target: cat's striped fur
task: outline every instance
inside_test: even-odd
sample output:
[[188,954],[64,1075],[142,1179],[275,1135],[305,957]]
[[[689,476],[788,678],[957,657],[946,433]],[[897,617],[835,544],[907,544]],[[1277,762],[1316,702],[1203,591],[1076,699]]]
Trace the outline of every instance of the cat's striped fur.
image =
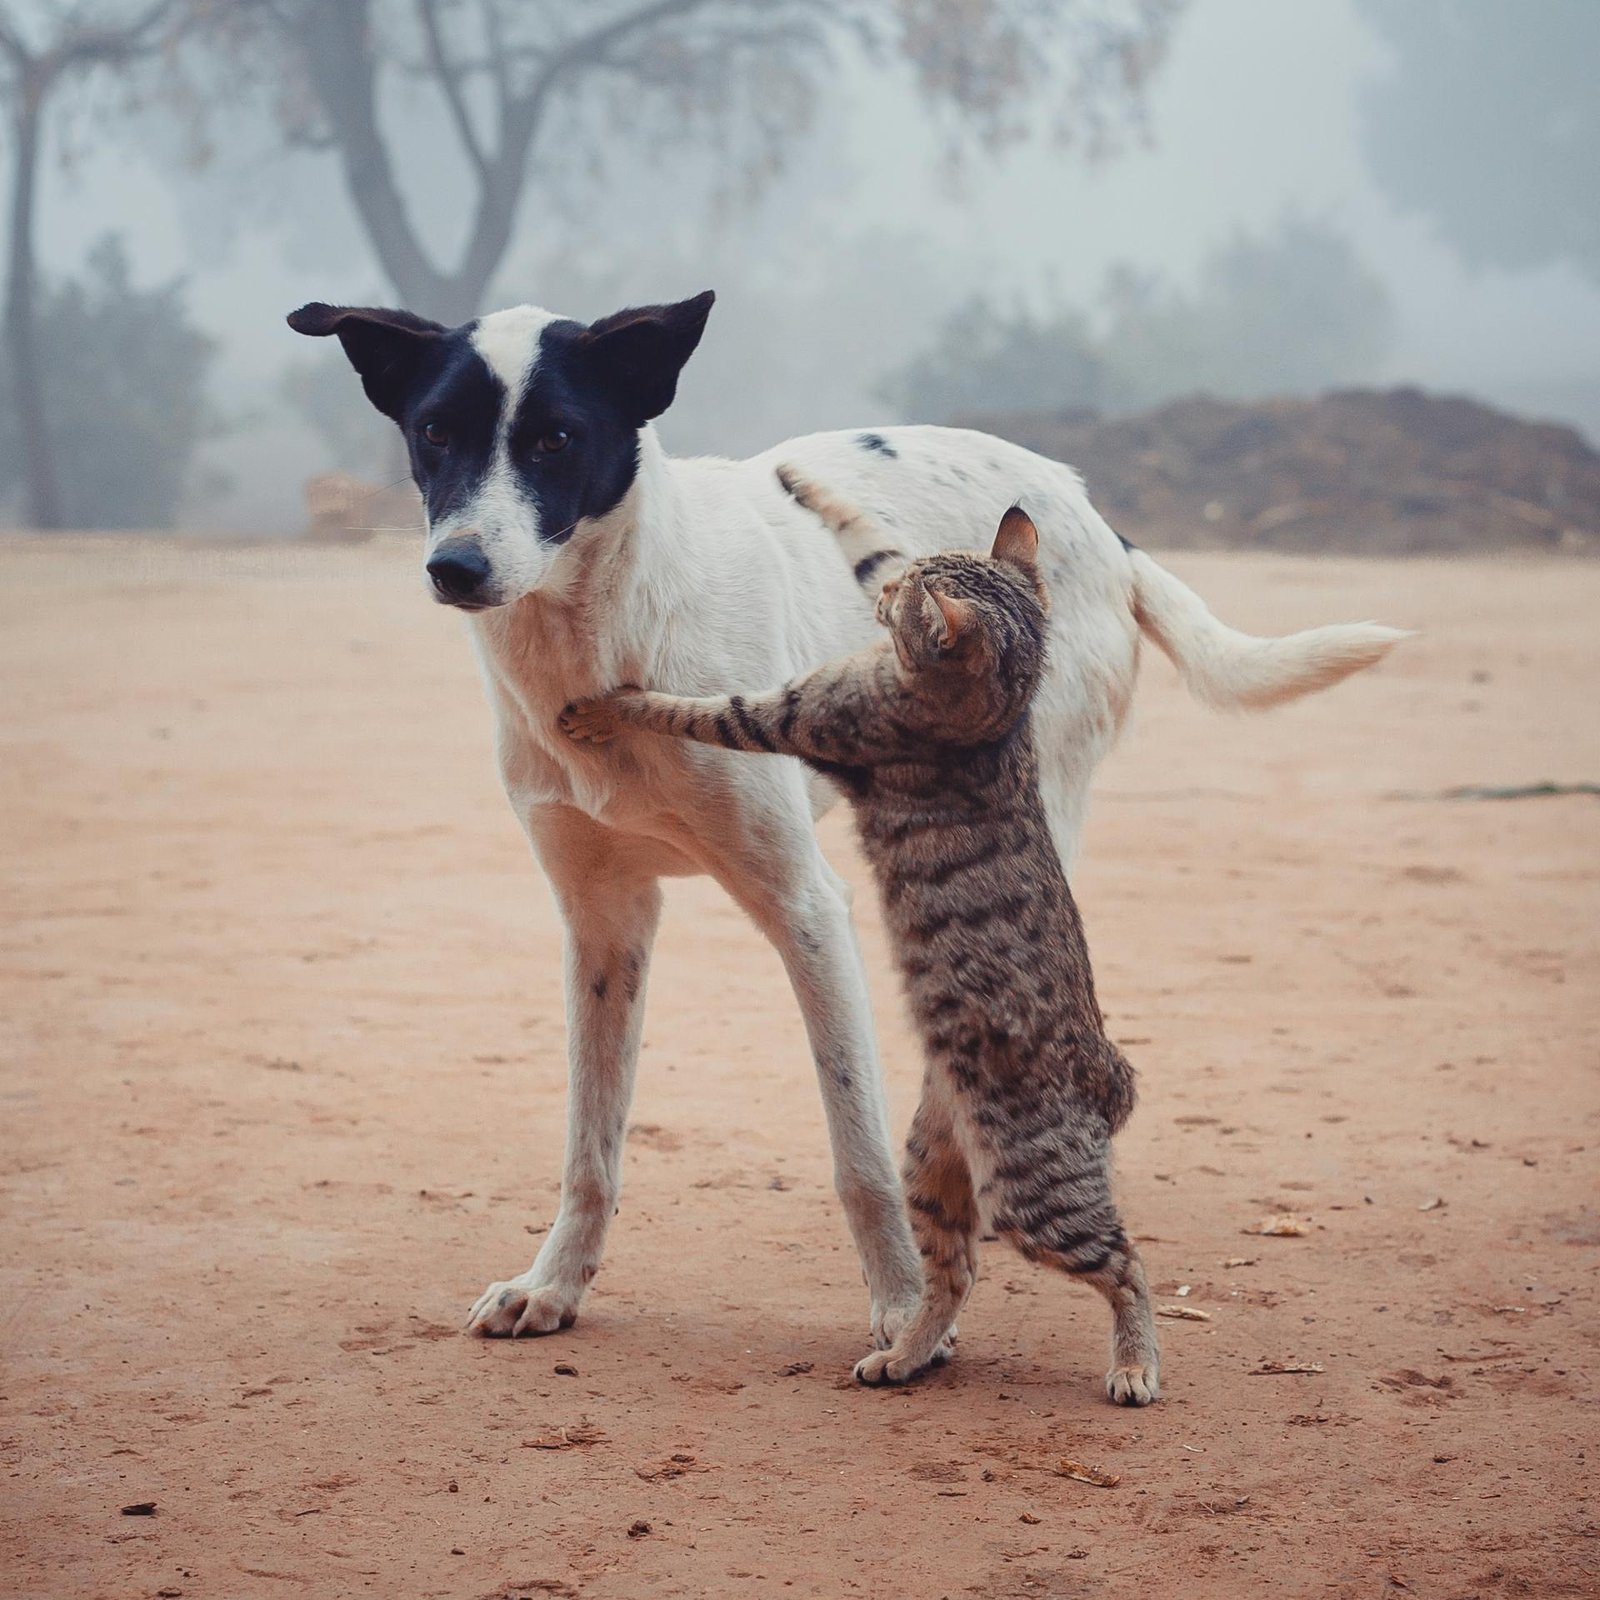
[[1133,1070],[1104,1033],[1081,923],[1046,821],[1027,711],[1043,670],[1047,597],[1036,567],[1037,532],[1020,509],[1006,513],[989,558],[954,551],[907,563],[870,522],[820,489],[783,475],[786,488],[830,525],[865,585],[884,583],[877,610],[891,637],[764,695],[690,699],[631,688],[566,709],[561,723],[572,736],[600,741],[631,728],[747,751],[795,755],[837,780],[850,799],[928,1058],[922,1098],[907,1142],[906,1194],[925,1267],[920,1309],[887,1350],[871,1352],[855,1369],[863,1383],[903,1382],[948,1352],[951,1327],[975,1280],[977,1240],[986,1225],[1032,1260],[1060,1268],[1098,1288],[1113,1308],[1113,1357],[1106,1388],[1113,1401],[1142,1406],[1158,1396],[1158,1353],[1145,1276],[1110,1195],[1109,1142],[1133,1107]]

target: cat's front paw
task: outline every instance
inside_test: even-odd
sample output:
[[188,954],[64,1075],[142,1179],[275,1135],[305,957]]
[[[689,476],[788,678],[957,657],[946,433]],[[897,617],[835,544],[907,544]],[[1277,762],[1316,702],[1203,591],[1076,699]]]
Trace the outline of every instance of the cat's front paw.
[[615,708],[609,699],[599,698],[568,704],[558,717],[559,726],[566,735],[581,742],[604,743],[615,737],[622,724]]

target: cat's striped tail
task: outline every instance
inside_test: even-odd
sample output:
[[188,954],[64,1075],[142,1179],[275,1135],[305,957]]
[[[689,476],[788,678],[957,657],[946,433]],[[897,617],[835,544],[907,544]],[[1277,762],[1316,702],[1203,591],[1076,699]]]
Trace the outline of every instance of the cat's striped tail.
[[792,467],[781,465],[776,470],[778,481],[796,502],[817,516],[836,538],[859,583],[873,596],[908,564],[908,558],[898,549],[886,544],[883,531],[874,520],[827,489],[803,477]]
[[1258,637],[1233,629],[1215,616],[1198,595],[1139,548],[1128,550],[1134,577],[1133,610],[1140,629],[1169,657],[1192,693],[1205,704],[1224,710],[1261,710],[1325,688],[1381,660],[1408,632],[1371,622],[1329,625],[1278,637]]

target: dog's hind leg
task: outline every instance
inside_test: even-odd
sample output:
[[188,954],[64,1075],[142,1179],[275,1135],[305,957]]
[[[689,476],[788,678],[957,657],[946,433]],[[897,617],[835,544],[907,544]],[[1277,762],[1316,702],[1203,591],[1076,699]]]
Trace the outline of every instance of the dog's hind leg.
[[911,1234],[890,1137],[887,1108],[864,970],[851,919],[848,886],[835,873],[818,847],[799,769],[771,762],[772,785],[762,795],[773,807],[701,836],[716,841],[705,850],[706,865],[778,949],[801,1009],[819,1079],[834,1159],[836,1187],[861,1259],[871,1298],[871,1330],[876,1345],[886,1348],[915,1314],[923,1289],[920,1258]]
[[632,1097],[644,1011],[646,974],[662,901],[655,877],[630,860],[626,843],[572,810],[553,808],[534,817],[529,829],[564,916],[569,1075],[567,1135],[559,1213],[531,1268],[514,1279],[490,1284],[469,1312],[468,1328],[493,1337],[549,1333],[570,1325],[600,1264],[607,1231],[619,1199],[625,1125]]

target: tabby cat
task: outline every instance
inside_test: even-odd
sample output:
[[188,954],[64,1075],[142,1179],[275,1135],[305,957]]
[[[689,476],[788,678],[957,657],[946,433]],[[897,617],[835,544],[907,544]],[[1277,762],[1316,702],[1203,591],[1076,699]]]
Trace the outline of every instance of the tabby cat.
[[1027,1257],[1087,1281],[1111,1303],[1114,1325],[1107,1393],[1114,1402],[1144,1406],[1158,1395],[1158,1351],[1144,1270],[1110,1195],[1109,1146],[1133,1106],[1133,1069],[1103,1032],[1082,926],[1045,818],[1027,712],[1043,670],[1047,594],[1037,569],[1037,530],[1019,507],[1004,514],[990,557],[953,551],[910,562],[883,542],[867,518],[782,471],[785,487],[832,528],[863,584],[882,585],[876,611],[890,638],[765,694],[693,700],[631,687],[565,709],[560,722],[570,736],[598,742],[631,728],[747,751],[795,755],[844,788],[881,893],[885,917],[927,1055],[923,1094],[909,1135],[904,1181],[926,1275],[921,1305],[887,1350],[870,1352],[854,1369],[864,1384],[901,1383],[948,1355],[953,1324],[975,1281],[977,1240],[988,1227]]

